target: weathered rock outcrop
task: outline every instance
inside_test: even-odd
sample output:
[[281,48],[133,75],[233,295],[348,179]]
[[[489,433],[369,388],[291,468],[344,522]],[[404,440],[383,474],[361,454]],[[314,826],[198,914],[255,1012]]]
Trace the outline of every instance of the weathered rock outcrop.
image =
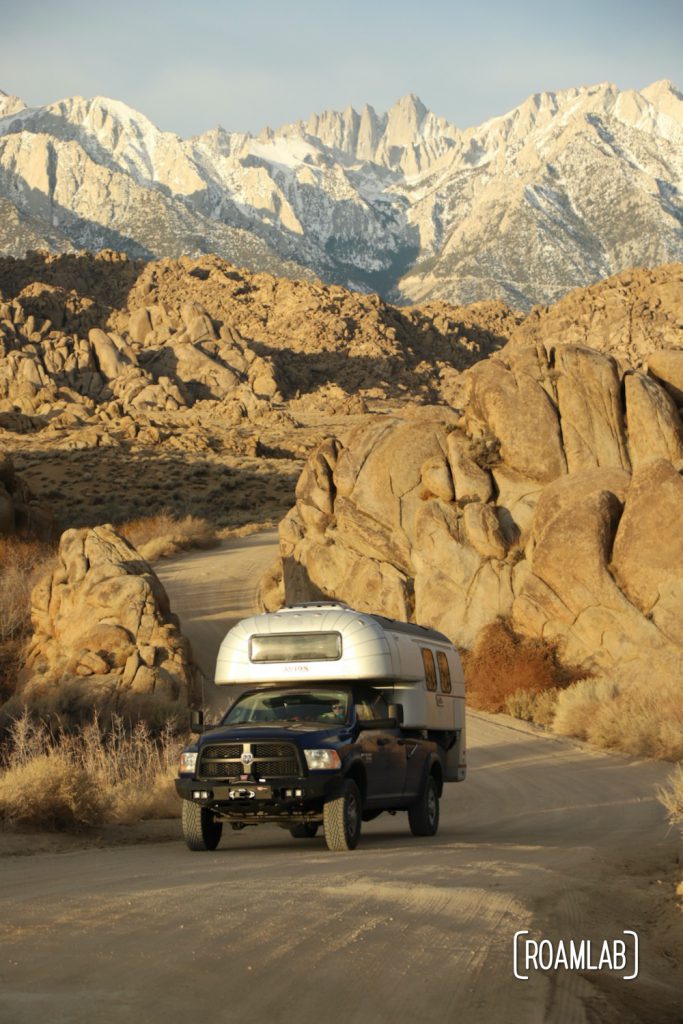
[[660,361],[662,366],[669,361],[668,350],[682,347],[680,309],[683,303],[683,265],[669,264],[654,269],[636,268],[625,271],[589,287],[573,290],[551,306],[535,306],[514,335],[514,344],[525,346],[529,344],[580,345],[611,354],[625,366],[639,368]]
[[189,644],[179,632],[177,619],[172,615],[165,590],[148,564],[142,560],[136,550],[109,525],[87,530],[70,530],[62,535],[55,571],[36,586],[32,596],[31,615],[33,630],[24,672],[15,701],[48,711],[89,714],[94,709],[158,718],[185,710],[194,693],[194,671]]
[[463,391],[467,400],[461,418],[433,414],[408,421],[387,418],[346,437],[344,445],[330,439],[311,456],[297,487],[297,503],[280,526],[281,566],[265,579],[262,594],[265,605],[326,595],[348,601],[352,606],[418,621],[442,630],[463,646],[470,646],[480,629],[500,615],[511,620],[518,629],[536,636],[562,640],[566,658],[575,664],[624,671],[662,665],[681,674],[683,648],[680,609],[683,592],[683,477],[683,428],[675,402],[659,383],[639,372],[622,375],[613,357],[576,346],[535,346],[507,349],[466,373]]

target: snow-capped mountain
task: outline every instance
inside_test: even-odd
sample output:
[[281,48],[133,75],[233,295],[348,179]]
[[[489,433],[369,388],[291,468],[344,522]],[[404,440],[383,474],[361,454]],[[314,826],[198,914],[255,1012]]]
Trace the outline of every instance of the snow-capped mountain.
[[297,276],[310,275],[408,302],[437,298],[460,302],[500,296],[517,307],[552,300],[575,286],[587,284],[635,264],[648,265],[683,259],[683,97],[665,80],[636,93],[608,84],[535,95],[505,115],[463,131],[427,110],[416,96],[407,95],[381,116],[370,107],[311,115],[309,119],[252,136],[217,128],[187,141],[156,128],[146,117],[116,100],[68,98],[41,108],[27,108],[20,99],[0,93],[0,250],[20,256],[29,248],[117,248],[137,256],[174,256],[213,251],[243,266]]

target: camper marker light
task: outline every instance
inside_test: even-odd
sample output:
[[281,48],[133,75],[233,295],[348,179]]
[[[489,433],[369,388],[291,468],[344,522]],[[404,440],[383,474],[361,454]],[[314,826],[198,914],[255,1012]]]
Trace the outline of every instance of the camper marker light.
[[341,767],[341,760],[337,751],[330,749],[306,749],[304,752],[309,770],[333,770]]
[[195,769],[198,754],[195,752],[183,752],[180,756],[179,773],[193,773]]

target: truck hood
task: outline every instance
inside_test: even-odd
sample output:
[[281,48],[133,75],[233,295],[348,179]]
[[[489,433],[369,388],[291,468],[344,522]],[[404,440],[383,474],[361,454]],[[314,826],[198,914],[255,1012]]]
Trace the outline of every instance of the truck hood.
[[352,731],[349,725],[337,725],[323,726],[319,723],[304,722],[292,723],[279,722],[270,724],[248,724],[229,726],[220,726],[203,733],[198,742],[199,749],[208,743],[223,742],[257,742],[261,740],[275,741],[279,739],[295,742],[298,746],[310,748],[348,741]]

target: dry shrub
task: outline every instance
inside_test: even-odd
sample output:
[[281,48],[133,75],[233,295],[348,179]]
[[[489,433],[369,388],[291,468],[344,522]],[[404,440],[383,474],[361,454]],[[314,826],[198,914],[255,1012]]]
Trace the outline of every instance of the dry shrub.
[[679,825],[683,828],[683,765],[677,764],[664,786],[658,789],[658,798],[666,809],[671,823]]
[[532,694],[565,686],[577,678],[577,673],[561,664],[556,646],[543,640],[524,637],[516,634],[505,620],[497,620],[481,630],[472,649],[463,656],[463,664],[467,688],[468,700],[473,707],[492,712],[506,711],[506,700],[521,691]]
[[30,603],[32,589],[42,575],[52,571],[55,559],[55,549],[44,542],[20,536],[2,536],[0,540],[0,702],[10,696],[15,689],[17,676],[22,664],[23,650],[30,631]]
[[659,682],[650,678],[634,677],[617,681],[607,678],[586,679],[575,683],[559,695],[553,729],[558,734],[578,737],[602,748],[619,750],[632,755],[678,760],[683,759],[683,688],[679,680],[665,676]]
[[84,827],[100,824],[105,820],[109,807],[107,797],[90,778],[84,768],[74,764],[68,756],[58,750],[37,756],[28,763],[7,771],[0,776],[0,815],[10,824],[39,826],[46,830],[77,830]]
[[52,732],[45,722],[36,722],[26,713],[12,724],[3,748],[0,772],[0,817],[11,823],[60,830],[72,830],[107,822],[128,824],[141,819],[179,816],[180,805],[173,783],[178,756],[188,740],[176,735],[171,721],[156,738],[142,721],[128,731],[121,716],[112,716],[105,730],[101,721],[95,718],[76,733]]
[[505,709],[506,713],[521,720],[528,721],[547,728],[551,726],[555,715],[560,689],[555,687],[540,691],[518,690],[506,697],[505,702]]
[[160,734],[169,720],[185,720],[187,716],[187,700],[184,694],[175,699],[162,693],[118,690],[113,677],[101,685],[93,685],[93,678],[64,673],[61,677],[51,679],[42,685],[36,685],[29,691],[24,689],[10,697],[0,708],[0,734],[27,711],[33,719],[44,721],[53,733],[62,730],[69,733],[87,727],[95,714],[101,722],[110,721],[113,716],[120,716],[128,731],[137,723],[142,721],[154,738]]
[[208,549],[219,543],[215,527],[205,519],[190,515],[179,518],[168,512],[163,512],[158,514],[129,521],[117,525],[117,529],[138,551],[144,559],[151,562],[183,550],[196,549]]

